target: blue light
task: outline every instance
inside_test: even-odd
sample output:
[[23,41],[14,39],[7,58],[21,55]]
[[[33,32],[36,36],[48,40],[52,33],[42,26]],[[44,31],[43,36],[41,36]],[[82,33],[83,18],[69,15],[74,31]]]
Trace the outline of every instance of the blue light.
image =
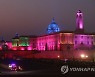
[[53,17],[51,24],[49,24],[47,31],[48,35],[50,33],[59,32],[60,30],[58,26],[58,23],[57,25],[55,21]]

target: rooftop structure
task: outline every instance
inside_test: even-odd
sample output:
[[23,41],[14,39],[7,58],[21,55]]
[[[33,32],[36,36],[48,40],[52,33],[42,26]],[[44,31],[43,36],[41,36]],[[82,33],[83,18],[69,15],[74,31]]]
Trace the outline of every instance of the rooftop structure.
[[51,24],[48,25],[47,32],[48,34],[56,32],[59,32],[60,30],[59,25],[58,27],[58,23],[57,25],[54,18],[53,17]]

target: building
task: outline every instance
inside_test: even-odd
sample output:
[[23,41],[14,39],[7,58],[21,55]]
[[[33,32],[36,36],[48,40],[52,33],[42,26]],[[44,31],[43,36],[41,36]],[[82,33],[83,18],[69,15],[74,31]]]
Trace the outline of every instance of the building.
[[95,47],[95,34],[93,33],[87,33],[84,31],[83,18],[83,14],[79,9],[78,12],[76,14],[76,30],[74,31],[60,31],[60,29],[57,23],[56,24],[54,17],[52,20],[51,24],[48,25],[47,31],[46,35],[34,36],[30,35],[32,36],[28,35],[30,36],[19,36],[17,33],[13,39],[12,37],[12,46],[11,43],[9,47],[9,44],[7,44],[10,50],[31,50],[46,51],[64,51],[77,50],[81,49],[83,50],[94,49]]
[[[87,33],[84,31],[83,18],[83,14],[79,9],[76,15],[76,30],[74,31],[58,31],[60,30],[58,27],[58,26],[54,20],[54,18],[51,24],[49,24],[48,29],[48,34],[40,36],[37,37],[37,50],[43,50],[56,51],[54,50],[59,51],[74,50],[82,49],[83,50],[93,49],[95,46],[95,42],[94,44],[95,40],[95,34],[93,33]],[[55,32],[51,30],[49,32],[49,28],[55,25],[57,30],[59,30],[56,32],[55,30]],[[56,24],[53,24],[54,23]]]
[[36,51],[36,44],[35,46],[36,42],[36,38],[37,40],[36,36],[18,36],[20,37],[16,37],[12,38],[12,50],[34,50],[35,49]]
[[37,46],[38,50],[42,50],[55,51],[59,51],[66,50],[66,45],[67,47],[67,49],[73,48],[71,47],[74,46],[73,42],[73,38],[74,36],[72,32],[66,31],[67,32],[63,31],[61,32],[59,32],[51,34],[40,36],[37,38]]
[[[55,58],[60,59],[58,58],[65,59],[73,59],[75,58],[80,59],[78,58],[87,59],[89,56],[91,60],[93,56],[93,59],[95,59],[95,52],[93,52],[92,50],[95,50],[95,33],[89,33],[85,32],[83,22],[83,13],[79,10],[76,14],[76,29],[73,31],[60,31],[59,25],[56,23],[54,17],[52,21],[49,25],[48,25],[46,34],[44,35],[37,36],[31,35],[28,36],[26,35],[19,36],[16,32],[16,34],[14,38],[12,38],[12,42],[10,42],[2,40],[0,43],[0,50],[3,51],[5,51],[10,50],[14,52],[12,52],[8,53],[10,52],[4,54],[6,58],[7,57],[16,57],[18,56],[26,58]],[[90,51],[91,50],[92,52],[87,52],[88,51]],[[82,51],[86,51],[86,52],[85,52]],[[30,51],[32,52],[29,52]],[[81,52],[78,52],[79,51]]]

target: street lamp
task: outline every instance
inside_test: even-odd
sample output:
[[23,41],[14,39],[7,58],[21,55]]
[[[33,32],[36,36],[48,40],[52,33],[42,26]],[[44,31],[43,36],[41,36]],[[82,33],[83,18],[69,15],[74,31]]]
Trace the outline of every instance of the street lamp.
[[81,54],[80,57],[84,59],[85,57],[85,59],[88,58],[88,55],[84,54]]
[[84,58],[86,56],[83,54],[81,54],[81,58]]

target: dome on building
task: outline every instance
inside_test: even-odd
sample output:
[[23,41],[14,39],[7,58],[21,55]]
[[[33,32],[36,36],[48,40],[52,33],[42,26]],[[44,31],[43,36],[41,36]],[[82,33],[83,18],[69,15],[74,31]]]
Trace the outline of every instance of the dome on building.
[[47,33],[49,34],[50,33],[59,32],[60,30],[58,24],[57,25],[54,18],[53,17],[51,24],[48,25]]

